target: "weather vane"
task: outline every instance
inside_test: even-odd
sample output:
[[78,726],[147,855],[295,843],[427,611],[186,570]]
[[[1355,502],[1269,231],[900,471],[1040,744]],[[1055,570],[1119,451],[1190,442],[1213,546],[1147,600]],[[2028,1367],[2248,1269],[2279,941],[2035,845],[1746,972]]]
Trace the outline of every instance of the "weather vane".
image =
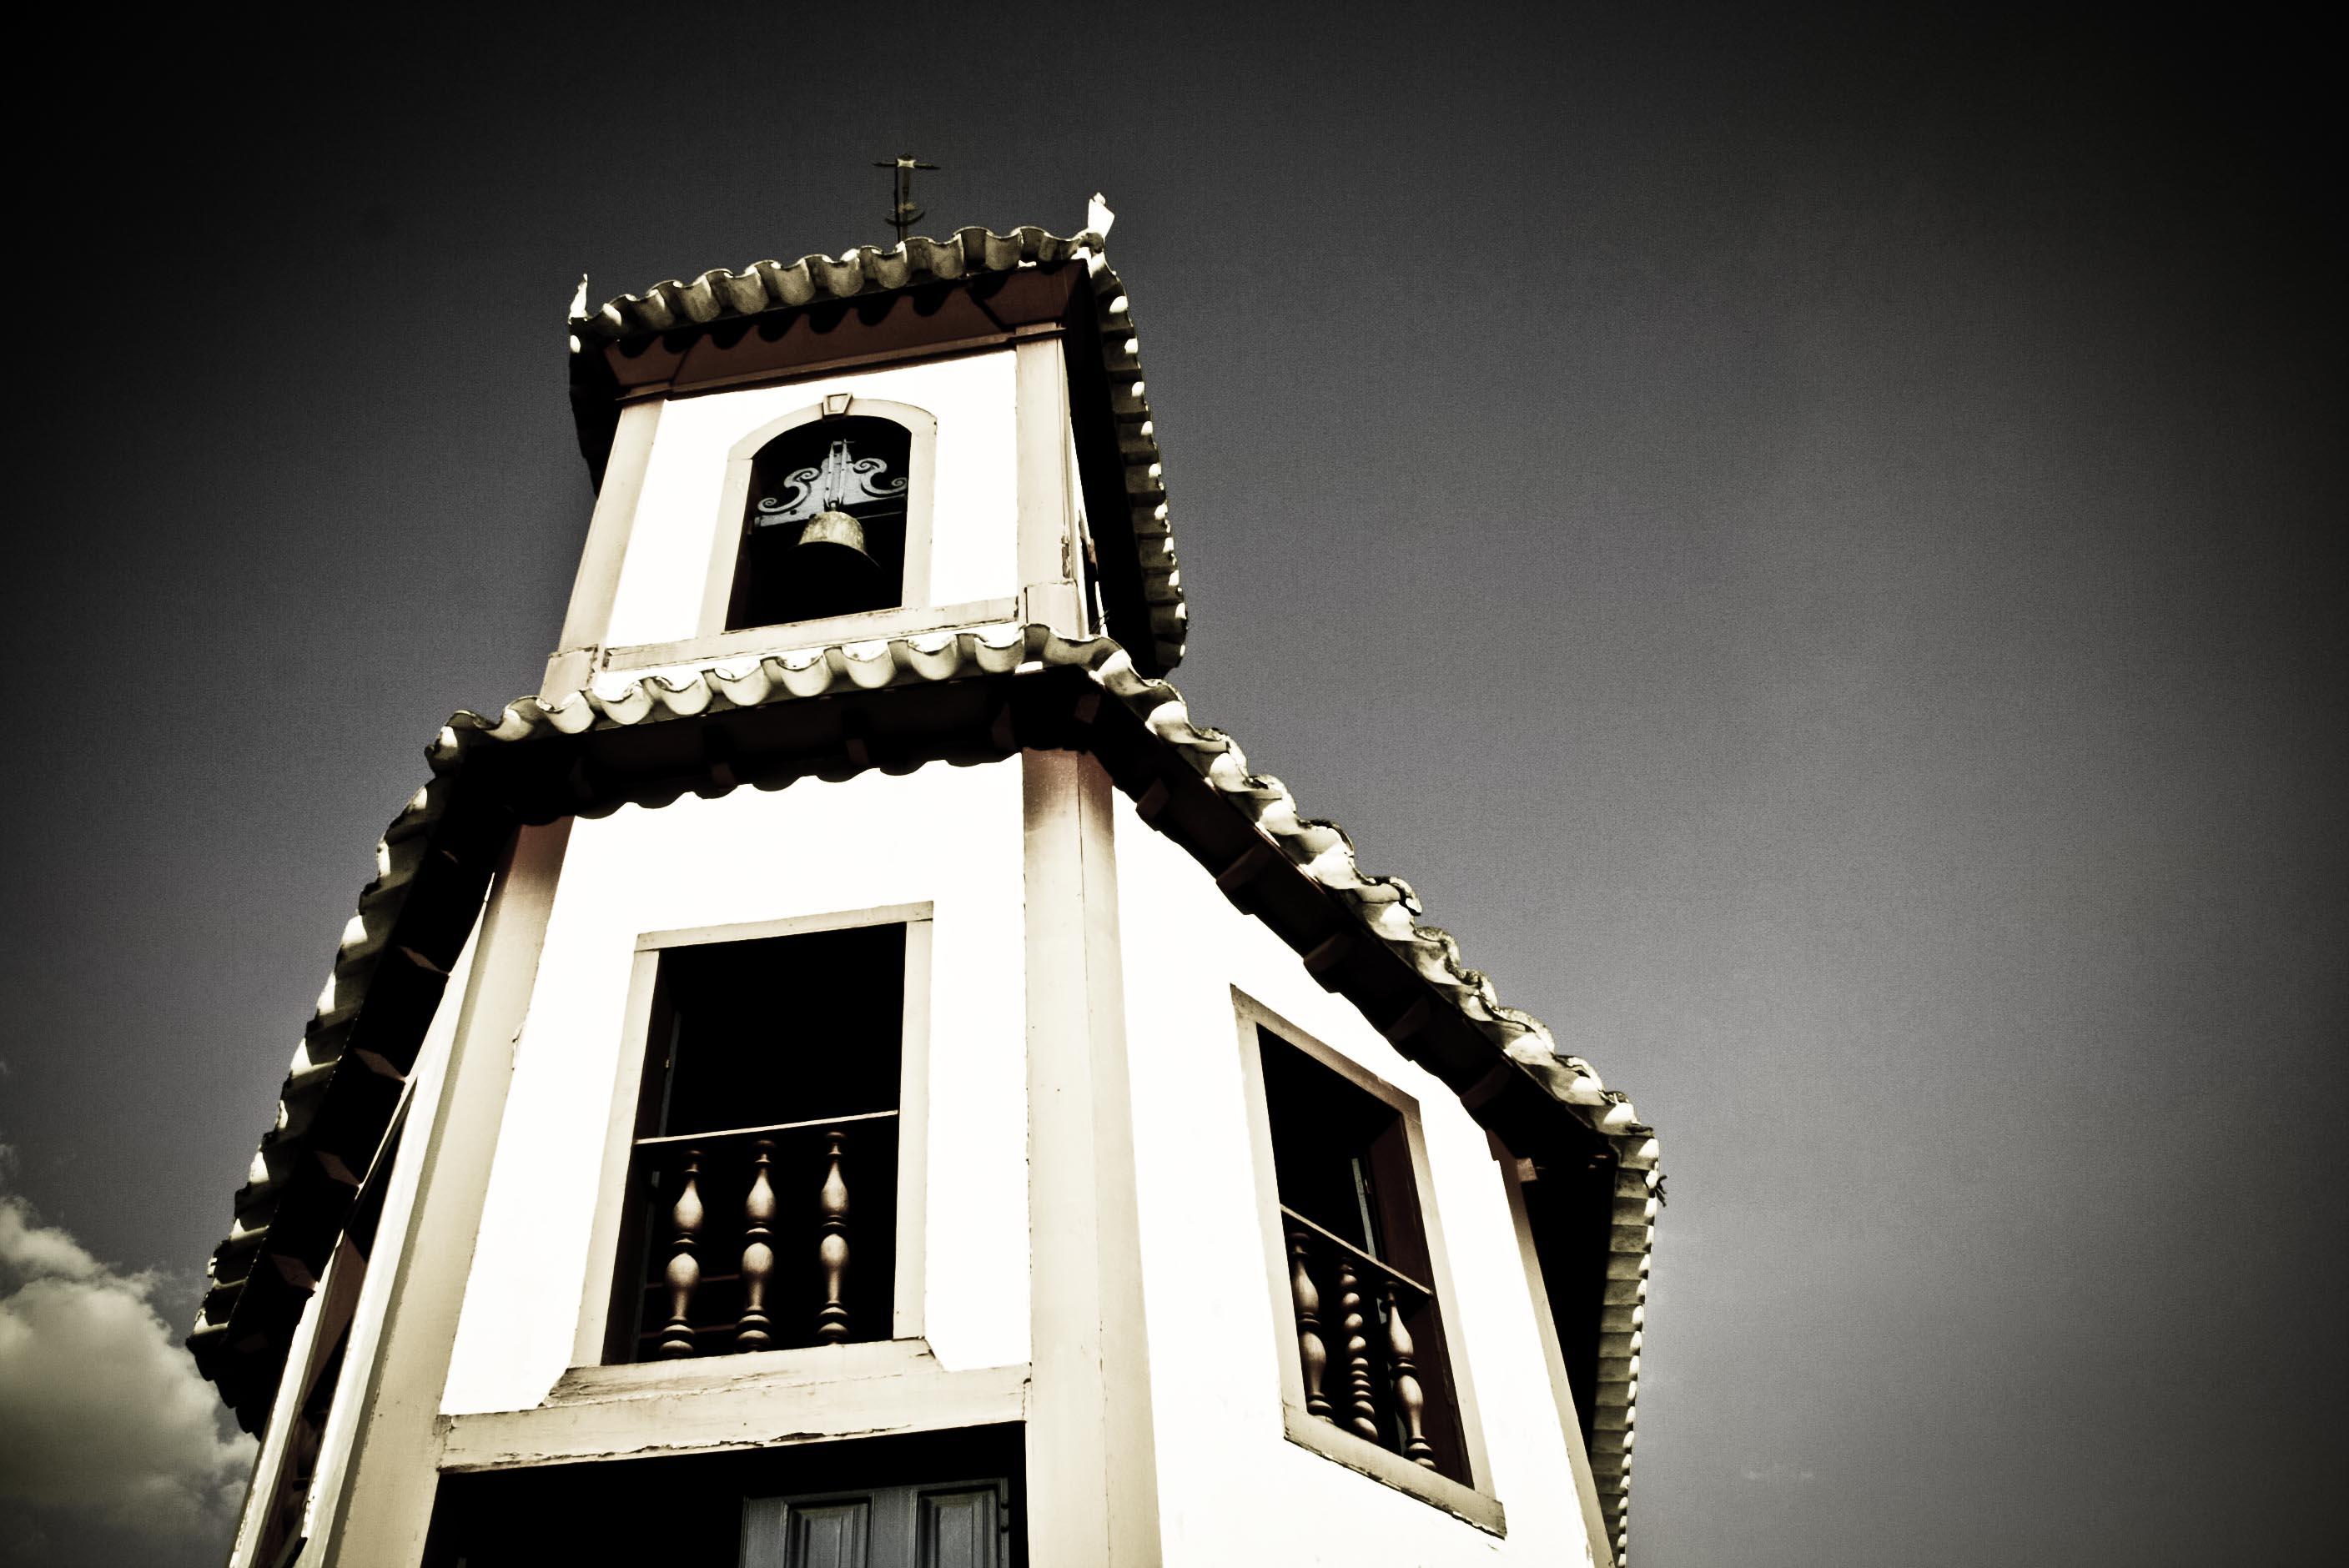
[[940,166],[919,161],[913,155],[902,155],[891,161],[876,162],[874,167],[894,170],[894,206],[889,222],[895,232],[900,244],[904,242],[911,226],[925,215],[924,211],[912,202],[912,177],[915,170],[936,170]]

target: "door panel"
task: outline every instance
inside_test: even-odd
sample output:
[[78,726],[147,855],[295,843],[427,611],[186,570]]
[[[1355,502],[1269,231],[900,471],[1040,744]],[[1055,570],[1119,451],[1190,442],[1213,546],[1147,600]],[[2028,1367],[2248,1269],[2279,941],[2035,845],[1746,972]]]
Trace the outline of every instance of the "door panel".
[[868,1556],[869,1503],[856,1502],[791,1509],[791,1560],[795,1568],[871,1568]]
[[918,1499],[916,1526],[917,1558],[914,1568],[1000,1568],[998,1498],[992,1487],[982,1489],[924,1491]]
[[755,1499],[745,1503],[740,1561],[745,1568],[872,1568],[871,1547],[872,1503],[870,1499],[800,1503],[781,1499]]
[[744,1500],[740,1568],[1010,1568],[1008,1482],[991,1480],[936,1486],[896,1486],[845,1494]]

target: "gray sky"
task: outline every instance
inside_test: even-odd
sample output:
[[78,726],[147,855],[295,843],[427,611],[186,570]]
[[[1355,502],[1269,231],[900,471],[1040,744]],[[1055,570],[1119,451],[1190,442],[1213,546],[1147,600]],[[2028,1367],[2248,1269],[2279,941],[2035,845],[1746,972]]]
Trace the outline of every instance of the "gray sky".
[[[67,76],[72,113],[18,123],[17,385],[6,652],[16,686],[0,1117],[11,1193],[117,1271],[102,1279],[0,1212],[0,1295],[35,1276],[154,1301],[177,1335],[372,852],[444,717],[528,690],[554,633],[590,498],[564,396],[562,312],[583,269],[600,296],[703,269],[885,240],[886,155],[928,158],[924,232],[1036,222],[1069,232],[1103,189],[1147,361],[1195,630],[1179,681],[1195,707],[1421,893],[1508,1000],[1539,1014],[1661,1126],[1671,1179],[1644,1368],[1633,1533],[1640,1568],[2320,1562],[2318,1491],[2340,1468],[2344,893],[2341,132],[2313,44],[2228,10],[2225,36],[1930,7],[1490,11],[1195,11],[1000,18],[957,6],[884,33],[860,12],[741,7],[452,26],[384,14],[367,36],[294,38],[302,67],[225,48],[204,22],[93,57],[70,36],[24,49]],[[0,1473],[0,1555],[98,1563],[129,1552],[92,1504],[37,1507]]]

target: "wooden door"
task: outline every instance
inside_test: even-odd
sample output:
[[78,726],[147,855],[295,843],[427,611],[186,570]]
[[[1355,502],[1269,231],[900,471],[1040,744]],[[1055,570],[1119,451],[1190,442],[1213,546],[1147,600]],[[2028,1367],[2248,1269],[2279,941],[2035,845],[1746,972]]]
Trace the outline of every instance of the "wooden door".
[[740,1568],[1011,1568],[1008,1482],[992,1480],[745,1500]]

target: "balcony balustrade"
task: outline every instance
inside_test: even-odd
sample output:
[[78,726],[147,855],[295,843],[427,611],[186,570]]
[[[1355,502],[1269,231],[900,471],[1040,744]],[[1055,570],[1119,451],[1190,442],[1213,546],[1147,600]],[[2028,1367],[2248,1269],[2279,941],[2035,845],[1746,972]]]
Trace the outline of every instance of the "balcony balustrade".
[[616,1360],[677,1358],[888,1338],[891,1335],[898,1115],[891,1110],[805,1121],[639,1139],[631,1160],[632,1229],[643,1261],[634,1295],[631,1336],[612,1347]]
[[1430,1431],[1427,1384],[1420,1365],[1419,1336],[1434,1332],[1434,1293],[1427,1286],[1284,1205],[1280,1210],[1286,1229],[1300,1366],[1308,1413],[1432,1470],[1443,1470]]

